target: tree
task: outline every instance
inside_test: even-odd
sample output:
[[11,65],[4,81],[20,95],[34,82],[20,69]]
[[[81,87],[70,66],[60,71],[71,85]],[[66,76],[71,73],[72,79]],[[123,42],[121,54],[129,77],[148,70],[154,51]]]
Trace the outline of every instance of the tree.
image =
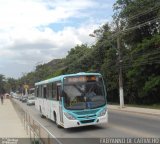
[[5,90],[9,93],[12,91],[16,92],[17,88],[17,83],[15,79],[13,78],[7,78],[4,86]]
[[65,65],[67,66],[66,73],[74,73],[87,71],[89,67],[88,63],[88,59],[87,59],[91,51],[91,50],[87,45],[83,44],[82,45],[78,45],[74,48],[71,49],[68,53],[68,54],[65,59]]
[[5,92],[4,86],[5,82],[5,78],[4,75],[0,74],[0,94],[6,93]]
[[159,12],[160,2],[157,0],[117,0],[114,6],[115,11],[117,17],[123,21],[123,29],[121,33],[123,37],[124,45],[126,53],[125,53],[123,61],[123,67],[126,73],[125,78],[125,84],[126,100],[130,103],[151,103],[160,102],[159,100],[158,91],[159,93],[158,85],[160,85],[159,80],[159,73],[158,69],[160,69],[159,63],[160,59],[159,54],[160,49],[159,44],[160,46],[159,33],[160,24],[159,17]]

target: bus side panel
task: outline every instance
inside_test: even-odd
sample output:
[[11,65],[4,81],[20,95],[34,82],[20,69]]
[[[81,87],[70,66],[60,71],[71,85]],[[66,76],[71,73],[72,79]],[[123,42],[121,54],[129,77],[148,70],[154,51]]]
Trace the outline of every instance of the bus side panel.
[[43,102],[42,98],[36,98],[35,104],[35,108],[40,112],[41,110],[43,114],[45,113],[42,111],[43,107]]
[[43,103],[43,98],[39,98],[39,111],[41,111],[43,115],[45,115],[44,111],[44,107],[43,109],[44,106],[43,105],[44,101]]
[[50,119],[51,119],[50,116],[51,118],[50,114],[51,116],[50,110],[51,104],[51,100],[47,99],[46,98],[45,105],[45,109],[46,117]]
[[59,125],[59,118],[60,120],[59,113],[59,101],[53,100],[51,104],[50,110],[51,108],[50,112],[51,110],[51,118],[54,122],[55,121],[54,114],[55,112],[57,120],[57,121]]
[[53,113],[54,111],[53,106],[55,102],[53,99],[50,103],[50,118],[53,122],[54,121],[54,117]]
[[48,100],[45,98],[43,102],[43,106],[45,115],[48,119]]
[[39,98],[36,97],[35,103],[35,107],[39,112]]

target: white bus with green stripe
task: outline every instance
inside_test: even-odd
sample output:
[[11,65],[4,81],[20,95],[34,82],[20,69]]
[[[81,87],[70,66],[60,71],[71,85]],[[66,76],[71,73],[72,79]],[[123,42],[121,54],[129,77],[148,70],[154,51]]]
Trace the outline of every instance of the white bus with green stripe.
[[44,116],[54,121],[59,126],[66,128],[77,127],[91,125],[96,125],[102,123],[107,123],[108,121],[108,112],[106,100],[106,92],[104,82],[101,74],[97,73],[79,73],[75,74],[71,74],[58,76],[50,79],[35,83],[35,88],[36,98],[35,107],[39,110],[42,117]]

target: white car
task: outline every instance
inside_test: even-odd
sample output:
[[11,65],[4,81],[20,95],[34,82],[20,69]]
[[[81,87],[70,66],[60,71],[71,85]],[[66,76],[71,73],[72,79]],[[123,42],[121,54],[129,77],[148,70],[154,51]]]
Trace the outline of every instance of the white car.
[[37,99],[33,96],[29,96],[31,97],[28,97],[27,101],[27,105],[35,105],[35,99]]

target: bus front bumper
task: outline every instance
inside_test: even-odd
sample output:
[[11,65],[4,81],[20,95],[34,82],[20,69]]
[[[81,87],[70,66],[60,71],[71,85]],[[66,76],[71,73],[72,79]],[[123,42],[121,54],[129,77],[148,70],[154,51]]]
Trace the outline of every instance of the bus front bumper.
[[78,127],[91,125],[95,125],[104,123],[108,123],[108,112],[105,112],[107,113],[103,116],[94,118],[95,119],[91,119],[79,120],[70,120],[66,117],[64,115],[64,123],[63,127],[66,128]]

